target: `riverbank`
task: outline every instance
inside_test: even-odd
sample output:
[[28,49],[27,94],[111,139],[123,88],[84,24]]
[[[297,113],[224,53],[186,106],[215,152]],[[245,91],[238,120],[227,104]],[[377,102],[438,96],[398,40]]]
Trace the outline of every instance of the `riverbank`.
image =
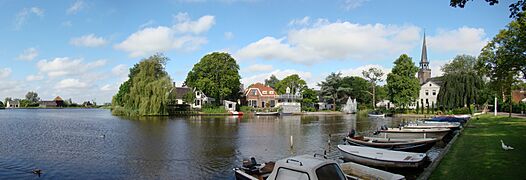
[[[495,117],[488,115],[484,115],[471,119],[468,125],[460,135],[450,150],[433,173],[430,179],[522,179],[524,176],[522,171],[526,170],[522,164],[526,159],[526,153],[523,152],[526,148],[526,144],[524,140],[526,129],[526,119],[500,116]],[[506,144],[516,148],[513,150],[506,151],[502,149],[500,141],[502,139]]]

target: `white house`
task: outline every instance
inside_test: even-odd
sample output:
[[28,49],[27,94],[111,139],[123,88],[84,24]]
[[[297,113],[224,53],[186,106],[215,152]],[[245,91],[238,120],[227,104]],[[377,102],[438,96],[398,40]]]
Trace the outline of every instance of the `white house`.
[[5,107],[8,108],[19,108],[20,106],[20,101],[18,100],[15,100],[11,101],[7,101]]
[[[186,104],[184,103],[191,105],[192,108],[201,109],[204,104],[210,104],[215,101],[215,99],[210,97],[207,97],[202,91],[187,87],[175,87],[176,95],[176,104]],[[193,93],[195,97],[194,102],[190,103],[186,102],[184,102],[184,97],[189,93]]]
[[419,97],[415,101],[409,108],[415,109],[418,103],[419,108],[423,107],[428,107],[432,108],[433,106],[437,108],[437,99],[441,84],[440,77],[435,77],[431,78],[431,70],[429,67],[429,62],[427,58],[427,51],[425,37],[424,33],[424,37],[422,49],[422,54],[420,64],[420,69],[418,72],[418,78],[420,82],[421,87],[419,93]]

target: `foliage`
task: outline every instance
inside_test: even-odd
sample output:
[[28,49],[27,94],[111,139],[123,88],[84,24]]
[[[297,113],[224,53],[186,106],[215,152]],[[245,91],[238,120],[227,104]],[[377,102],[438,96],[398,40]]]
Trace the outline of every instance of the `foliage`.
[[341,82],[340,85],[340,97],[341,97],[340,101],[345,102],[346,102],[347,98],[350,97],[357,100],[358,104],[362,104],[368,106],[369,106],[371,101],[371,97],[372,97],[368,89],[371,85],[372,84],[363,78],[356,76],[346,76],[348,77],[343,77]]
[[376,101],[375,97],[376,93],[375,91],[377,82],[381,82],[383,80],[381,79],[384,74],[380,69],[376,68],[370,68],[366,71],[362,71],[362,75],[371,83],[372,89],[372,103],[373,109],[376,109]]
[[410,57],[403,53],[394,63],[395,65],[392,70],[387,77],[387,88],[388,92],[389,100],[395,104],[399,107],[405,108],[418,97],[418,95],[420,88],[419,80],[414,76],[418,70],[418,67],[414,63]]
[[441,67],[441,69],[444,73],[445,74],[449,74],[465,72],[472,72],[476,73],[475,64],[476,66],[477,61],[476,57],[468,55],[462,54],[463,55],[458,55],[450,62]]
[[32,91],[30,91],[25,95],[26,99],[27,100],[32,103],[39,103],[37,102],[41,99],[39,98],[37,93]]
[[0,108],[4,108],[5,107],[4,103],[0,101]]
[[378,85],[376,87],[376,102],[374,103],[377,103],[383,100],[387,99],[388,96],[386,86],[382,86]]
[[303,95],[302,100],[301,107],[303,111],[315,111],[314,104],[318,102],[317,92],[312,89],[307,88],[303,90],[302,97]]
[[[526,9],[526,1],[522,0],[518,0],[518,1],[509,5],[510,15],[509,17],[512,18],[518,18],[523,16],[523,13]],[[450,6],[464,8],[466,3],[471,0],[451,0],[450,2]],[[484,0],[487,2],[492,6],[496,4],[498,4],[499,0]]]
[[[477,63],[477,69],[486,76],[490,78],[491,85],[496,92],[499,92],[507,99],[511,98],[511,92],[513,84],[517,82],[518,75],[526,76],[526,43],[524,42],[526,39],[526,17],[521,17],[514,21],[513,21],[507,25],[507,29],[501,30],[482,50]],[[511,100],[508,108],[512,108]]]
[[318,83],[318,86],[320,86],[320,94],[326,97],[331,98],[334,105],[332,110],[336,110],[336,104],[339,96],[338,95],[339,91],[340,92],[344,90],[340,87],[341,81],[342,83],[341,73],[335,73],[333,72],[325,78],[325,80],[320,83]]
[[240,109],[241,112],[253,112],[254,110],[254,108],[250,106],[241,106]]
[[112,104],[113,106],[113,113],[119,115],[125,115],[132,116],[137,115],[141,116],[148,115],[168,115],[167,107],[169,102],[172,97],[170,92],[173,88],[170,77],[165,70],[165,65],[168,59],[168,58],[161,54],[157,54],[143,60],[130,69],[130,77],[128,81],[124,83],[119,87],[119,91],[113,98]]
[[201,112],[209,114],[227,113],[228,111],[222,106],[206,105],[205,105],[201,108]]
[[196,97],[195,92],[192,90],[188,91],[185,95],[184,93],[183,99],[183,102],[187,104],[191,104],[195,101]]
[[194,65],[193,69],[189,72],[185,81],[186,85],[200,90],[208,96],[216,99],[217,104],[221,103],[224,99],[231,100],[235,100],[238,98],[240,89],[241,82],[240,84],[239,66],[234,58],[233,58],[227,53],[214,52],[210,54],[205,55],[198,63]]
[[265,85],[274,88],[272,89],[276,89],[276,84],[277,84],[281,81],[273,74],[268,78],[270,79],[265,79]]
[[290,88],[290,93],[295,94],[298,92],[302,93],[303,90],[307,88],[306,82],[302,79],[297,74],[293,74],[286,77],[277,83],[275,85],[275,90],[280,94],[285,94],[286,92],[287,87]]
[[420,104],[417,100],[416,104],[416,108],[415,111],[416,109],[416,114],[420,113],[419,112],[420,106]]

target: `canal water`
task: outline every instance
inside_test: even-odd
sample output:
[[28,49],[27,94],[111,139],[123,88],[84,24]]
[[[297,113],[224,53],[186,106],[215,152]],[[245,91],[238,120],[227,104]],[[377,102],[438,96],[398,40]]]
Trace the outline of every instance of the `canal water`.
[[[287,116],[277,117],[209,117],[205,116],[181,117],[161,117],[127,118],[112,116],[109,110],[95,109],[8,109],[0,111],[0,179],[233,179],[232,167],[240,166],[243,158],[253,156],[260,160],[276,160],[294,155],[323,153],[326,149],[330,158],[338,158],[340,155],[335,145],[343,143],[342,139],[353,128],[362,133],[367,133],[383,125],[394,126],[400,123],[401,119],[386,118],[382,119],[371,119],[354,115]],[[35,168],[42,169],[43,174],[39,177],[31,172]],[[293,148],[290,147],[290,136],[293,136]],[[331,143],[328,147],[329,138]]]

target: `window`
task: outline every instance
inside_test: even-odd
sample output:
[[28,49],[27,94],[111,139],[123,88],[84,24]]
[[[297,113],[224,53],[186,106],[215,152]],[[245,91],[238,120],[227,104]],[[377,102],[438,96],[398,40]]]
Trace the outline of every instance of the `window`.
[[251,92],[252,95],[257,95],[257,90],[256,89],[252,89]]
[[262,94],[267,94],[267,91],[262,91]]
[[283,168],[279,168],[276,176],[276,180],[288,180],[292,179],[297,180],[308,180],[310,179],[307,173],[293,170],[285,168],[281,167]]
[[425,90],[425,94],[426,96],[429,95],[429,91],[427,90]]
[[274,94],[274,91],[269,91],[269,94]]
[[318,179],[325,179],[340,180],[344,180],[345,178],[344,174],[343,174],[337,164],[332,163],[334,164],[328,164],[321,167],[316,170],[316,175]]
[[275,107],[275,100],[271,100],[270,103],[270,107]]
[[256,107],[257,107],[257,100],[249,100],[249,106]]
[[434,97],[436,94],[436,90],[433,90],[433,93],[432,93]]
[[200,100],[195,100],[195,105],[198,106],[200,105]]
[[429,85],[430,86],[432,86],[431,82]]
[[228,108],[232,109],[230,108],[232,108],[232,104],[228,104]]
[[200,92],[198,90],[196,93],[197,96],[200,96]]
[[261,103],[261,107],[265,107],[265,102],[263,100]]

